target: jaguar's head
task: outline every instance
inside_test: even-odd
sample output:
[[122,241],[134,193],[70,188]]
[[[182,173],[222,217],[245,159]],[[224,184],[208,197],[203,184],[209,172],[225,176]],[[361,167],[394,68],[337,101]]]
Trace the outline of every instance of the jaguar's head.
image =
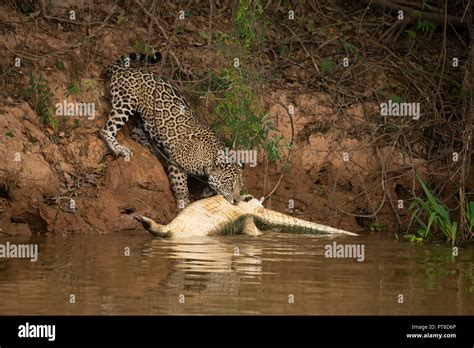
[[231,203],[237,203],[240,201],[241,197],[240,193],[242,188],[242,165],[239,163],[221,163],[217,162],[210,172],[208,176],[209,185],[214,192],[222,195]]

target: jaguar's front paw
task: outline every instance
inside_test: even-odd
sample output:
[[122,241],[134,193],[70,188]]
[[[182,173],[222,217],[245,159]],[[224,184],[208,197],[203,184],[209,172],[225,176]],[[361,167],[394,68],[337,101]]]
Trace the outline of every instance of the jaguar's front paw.
[[117,157],[120,156],[124,157],[126,161],[127,160],[131,160],[129,159],[133,156],[133,152],[128,148],[124,146],[120,145],[119,145],[115,148],[114,152]]

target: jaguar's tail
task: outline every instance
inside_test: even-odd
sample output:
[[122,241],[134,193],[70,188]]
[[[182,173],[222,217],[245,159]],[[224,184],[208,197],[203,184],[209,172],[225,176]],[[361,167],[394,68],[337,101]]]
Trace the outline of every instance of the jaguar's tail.
[[130,66],[130,63],[135,62],[154,64],[160,61],[162,56],[160,52],[157,52],[151,55],[147,55],[142,53],[129,53],[121,57],[106,68],[106,75],[109,76],[116,70],[122,68]]

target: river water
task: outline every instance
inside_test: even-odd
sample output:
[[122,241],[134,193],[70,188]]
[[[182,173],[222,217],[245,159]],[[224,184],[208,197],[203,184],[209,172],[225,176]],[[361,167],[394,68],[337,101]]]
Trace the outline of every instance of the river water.
[[[38,243],[39,257],[36,263],[26,259],[0,259],[0,314],[123,314],[146,315],[169,314],[227,314],[358,315],[474,314],[474,249],[461,247],[456,258],[448,245],[427,243],[419,245],[399,241],[391,234],[375,234],[358,237],[328,237],[274,233],[269,233],[261,237],[235,236],[205,237],[178,241],[154,239],[141,230],[119,235],[55,235],[37,236],[26,239],[0,237],[0,243]],[[364,246],[365,257],[363,262],[348,258],[325,258],[325,247],[335,242],[339,244],[359,244]]]

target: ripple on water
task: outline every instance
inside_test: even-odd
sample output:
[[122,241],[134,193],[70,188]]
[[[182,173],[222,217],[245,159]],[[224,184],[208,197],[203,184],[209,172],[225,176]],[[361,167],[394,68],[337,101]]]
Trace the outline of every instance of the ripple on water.
[[[258,238],[243,236],[223,236],[175,240],[154,239],[145,234],[110,236],[50,236],[30,239],[39,244],[40,256],[37,263],[16,259],[0,259],[0,314],[304,314],[474,314],[474,280],[473,249],[461,249],[458,258],[453,257],[450,246],[442,244],[415,245],[399,242],[390,234],[377,234],[357,237],[339,237],[269,233]],[[364,245],[365,255],[364,263],[353,259],[331,259],[325,257],[324,248],[335,241],[340,244],[357,243]],[[404,306],[397,303],[398,294],[404,294]],[[70,294],[76,295],[76,305],[69,304]],[[125,257],[124,249],[129,247],[130,255]],[[180,295],[185,297],[184,303],[180,303]],[[288,302],[291,295],[294,303]]]

